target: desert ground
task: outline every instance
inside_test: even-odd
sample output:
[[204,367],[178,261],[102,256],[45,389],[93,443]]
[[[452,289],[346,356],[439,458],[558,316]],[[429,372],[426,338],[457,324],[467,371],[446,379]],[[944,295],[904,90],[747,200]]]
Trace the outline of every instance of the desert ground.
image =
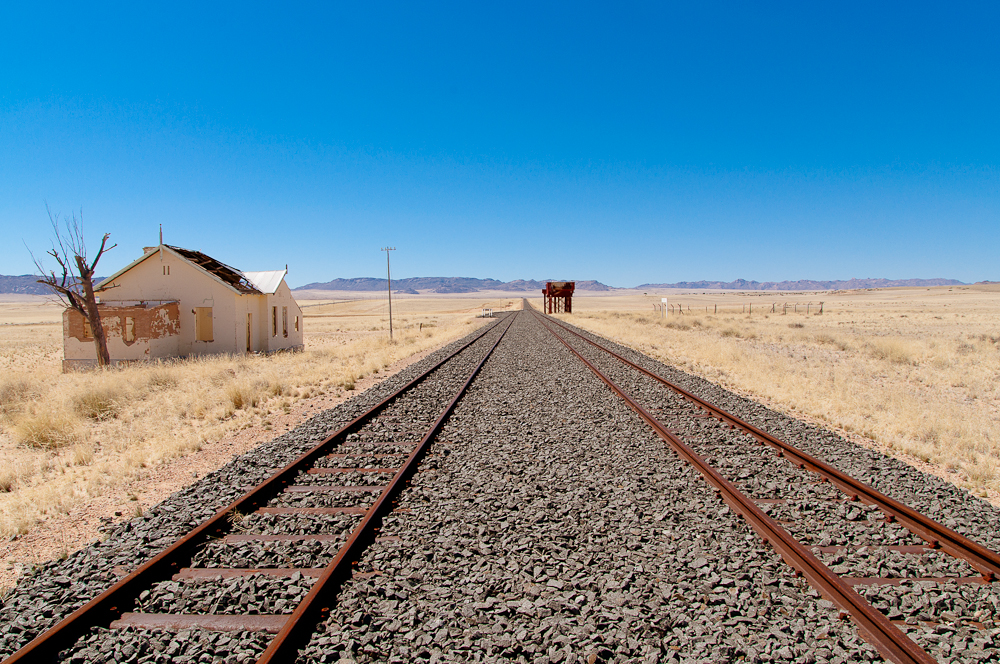
[[[701,376],[786,413],[836,430],[861,444],[884,452],[947,479],[1000,506],[1000,284],[923,288],[899,288],[816,293],[669,291],[618,293],[614,296],[575,297],[573,313],[560,318]],[[666,314],[654,308],[664,297],[669,301]],[[541,298],[530,299],[534,306],[541,307]]]
[[[520,307],[520,293],[429,294],[393,296],[394,340],[388,337],[388,304],[383,293],[296,292],[305,316],[306,352],[295,354],[202,358],[80,374],[61,374],[61,306],[41,297],[0,295],[0,562],[0,593],[34,563],[65,554],[96,539],[109,521],[127,519],[237,455],[307,419],[317,409],[328,408],[483,323],[477,316],[486,307],[501,311]],[[566,320],[758,400],[775,409],[834,429],[863,445],[884,451],[1000,505],[1000,285],[809,293],[674,291],[579,292]],[[656,310],[665,296],[674,310]],[[541,298],[527,293],[533,305],[541,309]]]
[[489,295],[404,298],[393,302],[393,341],[388,338],[388,300],[378,294],[323,293],[323,299],[303,299],[306,351],[265,356],[206,357],[83,373],[61,374],[62,342],[61,305],[47,297],[0,295],[0,593],[11,587],[17,576],[37,562],[65,555],[97,538],[108,522],[131,518],[178,489],[256,445],[300,423],[321,408],[330,408],[435,349],[472,331],[485,321],[477,317],[484,308],[507,309],[520,305],[520,300]]

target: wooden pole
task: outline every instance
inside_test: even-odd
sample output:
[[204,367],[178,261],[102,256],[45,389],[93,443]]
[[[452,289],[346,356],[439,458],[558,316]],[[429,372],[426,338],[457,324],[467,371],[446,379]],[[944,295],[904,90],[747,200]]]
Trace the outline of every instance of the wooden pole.
[[393,337],[391,291],[391,277],[389,256],[390,256],[389,252],[396,249],[394,247],[385,247],[381,250],[386,251],[387,259],[387,275],[388,297],[389,319],[389,323],[390,339],[394,338]]

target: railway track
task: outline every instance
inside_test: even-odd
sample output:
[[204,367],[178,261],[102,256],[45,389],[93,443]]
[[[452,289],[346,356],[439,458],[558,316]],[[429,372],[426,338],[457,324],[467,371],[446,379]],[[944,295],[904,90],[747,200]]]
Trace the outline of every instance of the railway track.
[[[257,663],[292,661],[317,624],[329,613],[339,586],[353,575],[353,567],[366,547],[375,541],[383,519],[391,512],[399,496],[418,469],[443,424],[508,329],[512,320],[500,320],[284,467],[140,567],[4,660],[4,664],[23,662],[58,662],[74,642],[96,628],[262,632],[275,633]],[[155,607],[164,598],[157,585],[170,581],[233,579],[241,577],[316,579],[289,613],[195,613],[126,610],[132,608]],[[296,557],[292,551],[257,551],[254,567],[232,566],[231,547],[247,544],[278,544],[289,548],[308,543],[334,543],[337,551],[327,565],[282,566],[275,557],[290,560]],[[260,515],[283,532],[256,533],[252,517]],[[460,357],[476,356],[470,372],[467,366],[444,377]],[[322,559],[326,549],[314,547],[298,560]],[[282,516],[292,519],[292,527],[281,527]]]
[[[856,623],[863,636],[887,659],[898,664],[937,661],[887,617],[853,589],[857,586],[899,585],[907,581],[938,584],[990,584],[1000,575],[1000,555],[841,471],[729,413],[569,327],[562,321],[533,312],[545,328],[634,410],[682,458],[696,468],[726,504],[748,521],[765,543],[772,545],[797,575],[801,575]],[[918,543],[901,533],[899,542],[881,542],[878,548],[837,545],[809,546],[809,538],[792,532],[765,511],[771,506],[788,505],[804,498],[806,502],[858,503],[875,507],[883,514],[885,523],[897,523],[922,541]],[[687,404],[701,411],[697,414],[743,434],[759,446],[770,446],[779,460],[768,465],[799,471],[792,483],[809,482],[808,474],[839,489],[842,497],[795,496],[793,491],[783,497],[753,496],[737,487],[738,480],[747,478],[746,448],[733,448],[732,443],[687,443],[673,429],[692,415],[683,412]],[[906,570],[894,569],[895,576],[855,576],[834,572],[818,555],[831,553],[838,563],[853,549],[860,550],[862,556],[889,551],[913,558],[941,551],[968,564],[966,575],[946,576],[906,575]],[[637,382],[630,371],[679,398],[656,400],[656,389],[647,387],[639,400],[618,383]],[[708,455],[730,458],[724,469],[716,468],[708,459]],[[820,525],[798,522],[799,529]],[[608,370],[608,360],[618,365]]]
[[[509,314],[429,360],[378,394],[341,407],[333,430],[319,418],[282,443],[300,451],[261,454],[206,485],[234,496],[203,523],[145,563],[129,566],[128,575],[4,661],[251,662],[517,661],[574,664],[603,662],[808,661],[1000,661],[1000,631],[992,618],[1000,608],[993,552],[905,506],[843,473],[732,414],[732,406],[717,407],[662,377],[656,364],[531,310]],[[83,552],[37,577],[42,599],[19,595],[7,608],[23,607],[14,632],[0,624],[0,652],[8,635],[30,631],[77,588],[67,575],[94,568],[96,559]],[[124,564],[124,550],[201,522],[177,507],[203,498],[195,490],[164,506],[169,511],[136,533],[137,521],[101,546],[101,565]],[[989,525],[993,511],[978,520],[956,508],[953,518]],[[917,609],[902,604],[917,595],[930,606]]]

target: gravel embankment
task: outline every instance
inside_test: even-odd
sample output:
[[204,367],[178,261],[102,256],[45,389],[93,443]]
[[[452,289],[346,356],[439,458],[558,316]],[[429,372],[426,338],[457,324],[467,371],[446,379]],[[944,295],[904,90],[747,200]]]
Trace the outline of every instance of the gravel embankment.
[[1000,511],[987,502],[937,477],[922,472],[911,466],[873,450],[861,447],[828,430],[784,415],[699,377],[661,363],[629,348],[594,335],[579,328],[573,328],[579,333],[613,350],[617,353],[750,423],[853,476],[884,493],[920,511],[959,533],[975,540],[995,551],[1000,550]]
[[[262,444],[147,511],[145,515],[109,529],[106,538],[70,555],[67,559],[52,561],[39,566],[20,580],[11,594],[3,599],[0,609],[0,658],[7,657],[40,633],[109,587],[120,578],[120,570],[131,570],[158,553],[196,526],[239,497],[247,487],[255,485],[339,428],[373,406],[449,353],[480,333],[476,331],[465,338],[452,343],[336,408],[320,413],[294,430]],[[201,635],[196,630],[181,646],[169,649],[174,662],[186,652],[198,652],[201,645],[217,643],[216,635]],[[234,662],[247,652],[260,652],[256,645],[243,652],[230,639],[223,642]],[[267,644],[267,637],[256,635],[247,642]],[[120,651],[114,661],[138,661],[130,658],[121,659]],[[166,638],[168,643],[178,642],[179,636]],[[473,347],[481,347],[487,342],[485,337]],[[495,340],[495,331],[485,334]],[[92,661],[106,661],[102,655]],[[133,648],[133,658],[140,652]]]
[[[853,662],[882,660],[835,608],[795,575],[648,426],[527,313],[517,314],[511,329],[457,408],[376,541],[358,564],[359,575],[346,584],[332,613],[298,660],[303,662],[506,661],[541,663],[648,662]],[[913,557],[884,547],[922,542],[866,505],[844,502],[838,492],[740,435],[700,416],[661,386],[578,342],[573,345],[636,396],[748,494],[778,501],[763,507],[809,545],[853,547],[822,557],[841,574],[903,576],[970,575],[968,566],[941,554]],[[280,467],[418,373],[444,350],[372,389],[245,455],[68,559],[47,564],[22,582],[0,609],[0,658],[115,581],[114,566],[132,568]],[[997,510],[948,484],[621,347],[599,340],[638,363],[996,549],[1000,547]],[[991,586],[948,586],[906,581],[902,585],[858,589],[892,619],[911,622],[914,637],[941,662],[1000,661],[1000,632],[993,621],[1000,602]],[[405,395],[319,467],[396,468],[437,412],[499,330],[495,329],[431,382]],[[199,552],[195,564],[208,567],[316,567],[328,563],[360,517],[356,515],[241,515],[234,534],[334,534],[334,541],[210,543]],[[68,661],[250,663],[267,645],[269,634],[101,630],[76,645]],[[289,613],[314,582],[309,576],[293,576],[159,583],[140,598],[140,610],[200,613]],[[377,493],[284,493],[271,506],[369,505]],[[388,475],[356,472],[300,475],[296,483],[328,486],[383,485]],[[975,619],[980,628],[947,623]]]
[[592,662],[597,661],[868,661],[880,658],[833,609],[790,571],[624,404],[526,314],[512,326],[512,339],[500,347],[441,434],[452,443],[434,471],[420,473],[399,504],[410,511],[393,516],[383,532],[400,538],[372,546],[358,568],[380,574],[348,583],[339,604],[299,661],[446,661]]
[[[812,546],[846,546],[842,551],[820,553],[820,558],[839,574],[852,577],[975,577],[980,574],[968,563],[942,553],[902,554],[885,547],[923,545],[927,543],[896,523],[887,523],[883,512],[872,506],[844,501],[844,495],[814,474],[797,468],[748,436],[732,431],[714,419],[690,416],[697,412],[677,394],[585,342],[570,338],[571,345],[666,423],[697,451],[747,494],[755,498],[783,499],[788,502],[762,506],[802,543]],[[947,483],[871,451],[863,449],[828,432],[777,415],[749,401],[588,334],[621,355],[781,438],[928,514],[957,531],[995,550],[1000,542],[996,526],[999,514],[992,506]],[[1000,589],[997,585],[921,583],[915,580],[898,587],[882,585],[858,589],[860,593],[893,620],[908,622],[908,635],[941,661],[1000,661],[994,640],[1000,640],[996,609],[1000,604]]]

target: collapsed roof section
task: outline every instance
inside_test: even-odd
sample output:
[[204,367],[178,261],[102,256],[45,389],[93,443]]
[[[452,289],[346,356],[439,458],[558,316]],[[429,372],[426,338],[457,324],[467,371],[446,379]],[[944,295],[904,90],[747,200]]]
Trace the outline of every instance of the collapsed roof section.
[[262,293],[242,272],[223,263],[201,252],[182,248],[170,245],[164,245],[188,260],[214,275],[241,293]]
[[189,262],[207,273],[236,292],[242,294],[274,294],[287,274],[287,270],[257,271],[244,272],[223,263],[201,252],[170,245],[162,244],[154,247],[144,247],[144,255],[104,280],[95,290],[101,291],[113,286],[115,280],[136,266],[159,252],[167,251]]

